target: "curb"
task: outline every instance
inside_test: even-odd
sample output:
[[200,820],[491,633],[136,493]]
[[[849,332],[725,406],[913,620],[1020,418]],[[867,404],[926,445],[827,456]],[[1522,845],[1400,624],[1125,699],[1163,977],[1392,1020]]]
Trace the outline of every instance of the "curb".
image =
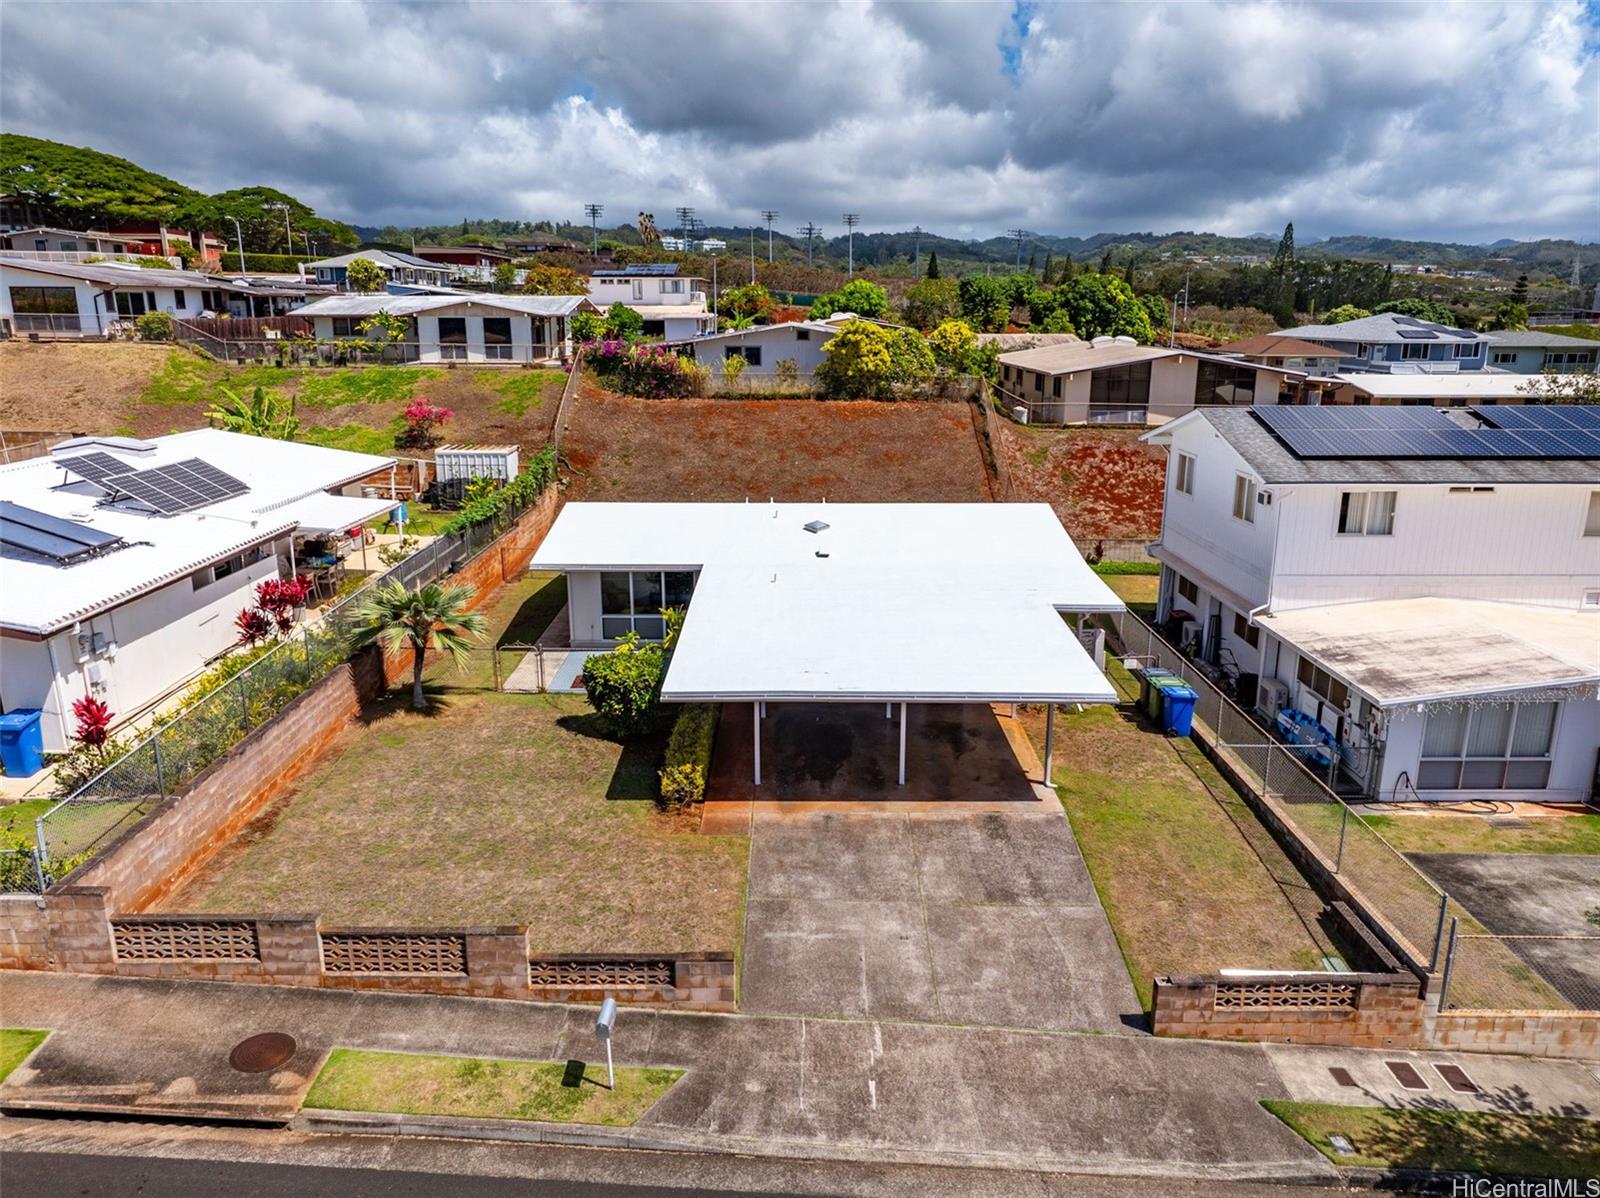
[[741,1139],[707,1133],[665,1133],[653,1128],[622,1128],[527,1121],[305,1109],[289,1124],[293,1130],[311,1133],[426,1137],[721,1155],[786,1160],[952,1167],[1051,1174],[1248,1182],[1297,1187],[1345,1188],[1347,1178],[1323,1159],[1298,1168],[1289,1162],[1264,1163],[1261,1167],[1176,1162],[1013,1159],[980,1152],[900,1149],[884,1146],[846,1146],[815,1142]]

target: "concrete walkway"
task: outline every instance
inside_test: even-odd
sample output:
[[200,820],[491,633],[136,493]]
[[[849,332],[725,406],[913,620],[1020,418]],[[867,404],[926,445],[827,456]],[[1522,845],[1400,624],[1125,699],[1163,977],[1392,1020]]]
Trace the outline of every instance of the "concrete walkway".
[[741,992],[742,1011],[839,1018],[869,1018],[1119,1033],[1142,1029],[1146,1021],[1068,822],[1057,807],[1051,816],[991,813],[954,816],[892,813],[892,807],[872,815],[757,810],[753,821]]
[[[614,1040],[619,1064],[678,1066],[689,1072],[633,1129],[584,1129],[596,1142],[789,1157],[1216,1178],[1330,1178],[1334,1173],[1321,1156],[1258,1106],[1260,1099],[1290,1096],[1260,1047],[881,1022],[695,1015],[623,1010]],[[336,1046],[557,1060],[595,1057],[590,1010],[484,1000],[0,972],[0,1003],[6,1025],[54,1028],[54,1035],[0,1089],[0,1105],[11,1110],[45,1107],[218,1115],[282,1122],[291,1116],[329,1049]],[[233,1043],[261,1031],[286,1031],[299,1040],[299,1051],[276,1074],[239,1074],[226,1064]]]

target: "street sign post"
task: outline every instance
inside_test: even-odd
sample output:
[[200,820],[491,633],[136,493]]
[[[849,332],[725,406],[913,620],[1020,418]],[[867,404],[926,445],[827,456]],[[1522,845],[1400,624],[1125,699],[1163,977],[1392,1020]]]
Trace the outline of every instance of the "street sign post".
[[608,1079],[608,1088],[615,1089],[614,1071],[611,1040],[617,1013],[616,999],[607,997],[602,1003],[595,1025],[595,1035],[606,1044]]

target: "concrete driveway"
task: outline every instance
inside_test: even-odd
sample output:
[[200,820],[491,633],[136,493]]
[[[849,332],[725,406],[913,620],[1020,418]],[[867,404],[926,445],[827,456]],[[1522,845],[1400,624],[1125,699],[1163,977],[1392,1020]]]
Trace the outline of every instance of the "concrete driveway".
[[753,823],[740,1005],[743,1011],[829,1017],[897,1019],[961,1024],[1125,1032],[1144,1025],[1137,998],[1065,816],[789,813],[758,812]]

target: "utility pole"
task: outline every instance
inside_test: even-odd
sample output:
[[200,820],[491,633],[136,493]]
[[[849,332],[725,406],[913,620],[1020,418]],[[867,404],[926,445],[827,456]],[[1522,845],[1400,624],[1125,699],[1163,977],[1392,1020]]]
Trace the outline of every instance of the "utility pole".
[[239,221],[237,217],[233,217],[232,220],[236,228],[236,233],[238,240],[239,268],[241,273],[246,273],[245,254],[244,256],[242,229]]
[[809,221],[806,226],[797,229],[797,234],[804,236],[806,240],[807,269],[812,268],[813,260],[813,241],[816,235],[822,230]]
[[923,232],[918,224],[912,231],[914,238],[913,275],[915,277],[919,274],[920,266],[920,238]]
[[680,233],[683,243],[682,250],[687,253],[690,247],[689,240],[692,225],[695,215],[695,208],[688,206],[679,206],[676,210],[676,214],[679,220]]
[[768,235],[768,259],[770,265],[773,261],[773,222],[782,214],[775,210],[763,210],[762,215],[767,227]]
[[292,233],[290,225],[289,206],[281,201],[267,205],[268,207],[281,210],[284,216],[285,222],[287,253],[293,255]]
[[847,228],[848,260],[848,276],[853,278],[853,235],[854,229],[860,222],[859,214],[846,212],[843,216],[843,221]]
[[591,221],[592,241],[592,256],[598,256],[598,241],[597,224],[598,218],[603,214],[604,204],[586,203],[584,206],[585,212]]
[[1026,237],[1025,231],[1020,228],[1007,230],[1007,236],[1015,241],[1016,249],[1015,267],[1019,272],[1021,267],[1021,255],[1023,243]]
[[750,281],[753,286],[756,282],[756,262],[754,236],[754,225],[752,225],[750,231]]

